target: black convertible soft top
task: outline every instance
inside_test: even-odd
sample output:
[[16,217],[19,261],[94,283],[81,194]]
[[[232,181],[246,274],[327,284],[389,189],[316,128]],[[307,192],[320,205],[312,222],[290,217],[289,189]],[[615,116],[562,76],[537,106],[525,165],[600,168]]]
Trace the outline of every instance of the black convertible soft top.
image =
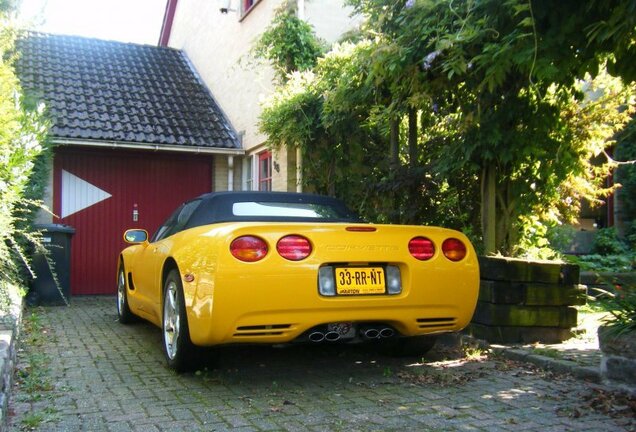
[[200,201],[185,225],[184,229],[215,223],[238,221],[243,222],[353,222],[358,223],[363,221],[357,215],[347,208],[343,202],[336,198],[311,194],[280,192],[215,192],[202,195],[185,204]]

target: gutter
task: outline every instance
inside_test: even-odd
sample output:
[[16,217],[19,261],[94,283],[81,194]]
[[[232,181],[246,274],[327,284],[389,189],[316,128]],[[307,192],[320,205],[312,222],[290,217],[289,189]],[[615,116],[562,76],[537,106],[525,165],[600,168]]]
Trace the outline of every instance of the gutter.
[[149,144],[115,141],[94,141],[62,139],[57,139],[53,138],[52,143],[59,146],[74,146],[104,148],[140,150],[146,150],[158,152],[175,152],[184,153],[207,154],[230,155],[245,155],[245,149],[238,149],[216,148],[196,146],[181,146],[157,144]]

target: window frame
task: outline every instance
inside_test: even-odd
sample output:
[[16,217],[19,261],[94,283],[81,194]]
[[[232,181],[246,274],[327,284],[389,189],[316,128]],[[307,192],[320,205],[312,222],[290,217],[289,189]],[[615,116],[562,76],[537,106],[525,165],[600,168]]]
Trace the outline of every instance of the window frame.
[[[257,183],[257,191],[272,191],[272,171],[273,163],[272,152],[268,150],[256,154],[258,158]],[[266,169],[264,169],[264,162],[265,164]]]
[[251,155],[244,158],[243,163],[243,180],[242,189],[245,191],[250,191],[254,190],[255,186],[255,174],[254,176],[255,168],[255,159],[253,155]]
[[260,2],[260,0],[240,0],[240,15],[241,19],[242,19],[248,15]]

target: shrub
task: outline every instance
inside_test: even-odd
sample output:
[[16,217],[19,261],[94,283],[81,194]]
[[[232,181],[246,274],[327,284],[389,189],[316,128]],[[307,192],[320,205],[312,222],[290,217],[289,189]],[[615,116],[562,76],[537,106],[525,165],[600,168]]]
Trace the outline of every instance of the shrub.
[[577,264],[584,270],[598,272],[629,272],[633,270],[634,256],[629,254],[613,255],[606,255],[592,254],[577,257],[571,256],[567,256],[567,261]]
[[612,228],[605,228],[599,229],[595,236],[591,252],[602,255],[619,255],[627,252],[627,248],[624,242],[619,239],[618,234],[615,228],[611,227]]
[[625,237],[631,251],[636,250],[636,220],[633,220],[628,226],[626,230],[626,235]]
[[33,194],[37,189],[33,185],[35,161],[44,151],[47,128],[43,118],[43,105],[33,110],[29,110],[24,107],[19,84],[12,65],[13,55],[12,49],[15,32],[11,30],[11,24],[4,9],[0,7],[0,197],[0,308],[6,307],[9,301],[9,290],[21,284],[23,277],[22,270],[29,265],[26,251],[28,244],[37,243],[37,237],[29,230],[29,218],[34,215],[33,208],[38,205]]
[[614,291],[602,290],[598,290],[602,293],[597,297],[603,304],[610,315],[605,321],[611,332],[615,334],[619,334],[636,331],[636,287],[631,285],[615,285]]
[[559,251],[563,251],[567,250],[570,246],[576,234],[576,230],[573,226],[565,224],[562,224],[550,227],[549,226],[546,236],[548,240],[551,247],[555,250]]

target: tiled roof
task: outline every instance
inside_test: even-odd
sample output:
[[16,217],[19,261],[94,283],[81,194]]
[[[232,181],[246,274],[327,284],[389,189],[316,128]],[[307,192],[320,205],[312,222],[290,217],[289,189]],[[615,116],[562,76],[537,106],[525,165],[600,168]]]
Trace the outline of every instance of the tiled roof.
[[17,47],[21,54],[16,65],[23,90],[45,102],[53,121],[52,136],[58,139],[119,142],[176,146],[191,146],[230,149],[240,149],[239,140],[207,89],[193,70],[182,52],[174,49],[78,37],[35,33],[30,33],[18,40]]

